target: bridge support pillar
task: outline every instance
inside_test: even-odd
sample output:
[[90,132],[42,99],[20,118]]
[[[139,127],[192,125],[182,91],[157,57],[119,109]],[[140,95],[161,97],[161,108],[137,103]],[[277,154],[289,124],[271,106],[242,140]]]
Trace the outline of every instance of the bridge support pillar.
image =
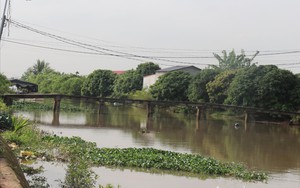
[[149,102],[147,102],[147,118],[152,117],[153,113],[153,105]]
[[53,109],[54,113],[57,112],[61,111],[60,110],[60,106],[61,98],[60,96],[56,96],[54,99],[54,104]]
[[99,102],[98,110],[98,114],[100,114],[104,106],[104,102],[105,101],[101,100]]
[[58,111],[54,111],[53,114],[52,125],[59,125],[60,124],[59,117],[60,113]]

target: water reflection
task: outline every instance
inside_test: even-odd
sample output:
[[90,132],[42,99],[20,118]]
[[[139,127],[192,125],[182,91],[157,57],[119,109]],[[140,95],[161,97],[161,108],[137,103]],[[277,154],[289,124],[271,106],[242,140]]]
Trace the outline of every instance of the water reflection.
[[[58,115],[51,112],[18,112],[21,114],[28,117],[39,124],[42,129],[52,131],[56,134],[68,136],[78,136],[90,141],[96,142],[99,147],[151,147],[168,150],[181,152],[198,153],[206,156],[210,156],[220,160],[227,161],[241,162],[246,164],[252,168],[274,172],[288,172],[292,170],[298,173],[297,178],[300,170],[300,128],[286,125],[261,124],[251,121],[246,124],[243,119],[229,118],[215,119],[208,114],[202,114],[198,122],[195,115],[187,116],[180,114],[165,113],[161,111],[151,118],[147,118],[145,110],[141,108],[121,106],[118,107],[108,106],[102,108],[101,113],[66,113],[62,112]],[[237,121],[240,126],[238,129],[234,126]]]

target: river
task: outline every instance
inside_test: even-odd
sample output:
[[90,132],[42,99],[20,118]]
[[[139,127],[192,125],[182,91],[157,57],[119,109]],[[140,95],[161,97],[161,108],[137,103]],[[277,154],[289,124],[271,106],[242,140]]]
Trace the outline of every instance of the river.
[[[52,111],[20,111],[16,113],[35,121],[39,128],[60,136],[79,136],[85,140],[95,142],[98,147],[122,148],[131,147],[151,147],[159,149],[188,153],[195,153],[212,157],[219,160],[243,163],[252,169],[270,173],[270,178],[267,183],[255,182],[246,182],[229,178],[213,178],[203,179],[196,177],[187,177],[182,175],[168,174],[164,172],[157,173],[141,172],[129,169],[113,169],[102,167],[92,169],[99,175],[98,184],[105,185],[109,183],[115,186],[119,185],[123,188],[145,187],[208,187],[217,188],[234,187],[238,188],[251,187],[300,187],[300,126],[290,126],[286,123],[260,123],[250,118],[247,124],[240,118],[222,116],[221,118],[214,118],[209,112],[201,116],[200,121],[196,121],[195,115],[186,116],[182,114],[169,113],[161,111],[148,119],[144,108],[121,106],[107,106],[100,114],[96,113],[60,112],[59,117],[54,115]],[[42,162],[45,169],[44,173],[53,187],[57,187],[57,179],[61,179],[64,175],[65,165]],[[236,122],[240,126],[234,126]]]

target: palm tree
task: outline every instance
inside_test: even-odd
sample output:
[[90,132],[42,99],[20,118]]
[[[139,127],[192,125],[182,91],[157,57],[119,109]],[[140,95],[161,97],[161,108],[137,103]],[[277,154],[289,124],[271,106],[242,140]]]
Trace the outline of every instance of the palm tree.
[[32,70],[33,74],[34,74],[36,75],[41,73],[44,72],[51,70],[50,65],[49,67],[49,63],[46,63],[44,60],[40,61],[42,60],[37,60],[37,63],[33,66]]

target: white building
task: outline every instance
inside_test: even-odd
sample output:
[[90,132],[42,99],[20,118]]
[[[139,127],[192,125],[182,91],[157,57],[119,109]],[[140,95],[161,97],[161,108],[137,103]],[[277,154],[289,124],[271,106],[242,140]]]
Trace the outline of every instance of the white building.
[[176,71],[181,71],[189,73],[193,76],[194,76],[199,73],[200,69],[194,66],[173,66],[175,67],[164,68],[166,69],[157,70],[155,74],[151,75],[144,76],[143,79],[143,89],[149,89],[149,87],[155,83],[161,75],[165,74],[169,72]]

